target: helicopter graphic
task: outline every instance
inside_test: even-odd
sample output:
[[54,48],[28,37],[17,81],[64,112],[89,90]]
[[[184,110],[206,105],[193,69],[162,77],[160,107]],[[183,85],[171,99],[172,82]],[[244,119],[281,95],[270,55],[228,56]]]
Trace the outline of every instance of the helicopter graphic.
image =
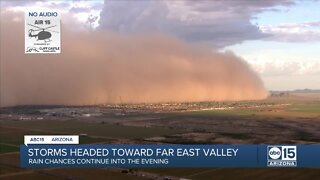
[[[52,35],[50,32],[52,32],[59,33],[59,32],[51,30],[46,30],[48,29],[56,26],[57,25],[46,27],[47,28],[42,28],[31,24],[27,24],[34,27],[38,29],[29,29],[29,37],[36,37],[38,42],[38,40],[43,40],[45,40],[43,41],[48,42],[52,41],[50,39]],[[39,32],[37,33],[39,34],[32,34],[37,31],[41,31]]]

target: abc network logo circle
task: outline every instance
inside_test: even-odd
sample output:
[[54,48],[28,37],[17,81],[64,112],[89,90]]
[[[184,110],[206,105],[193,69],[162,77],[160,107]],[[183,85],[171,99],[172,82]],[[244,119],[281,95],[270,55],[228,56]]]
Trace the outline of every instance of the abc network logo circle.
[[269,157],[272,159],[279,159],[281,156],[281,152],[280,148],[276,147],[271,147],[273,148],[269,149]]

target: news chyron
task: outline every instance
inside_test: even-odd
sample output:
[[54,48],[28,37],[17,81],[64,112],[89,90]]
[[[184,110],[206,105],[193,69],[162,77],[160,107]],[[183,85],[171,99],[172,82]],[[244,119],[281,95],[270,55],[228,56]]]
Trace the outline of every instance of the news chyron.
[[59,11],[51,10],[35,10],[31,11],[26,11],[25,14],[25,54],[40,54],[61,53],[61,41],[60,36],[61,38],[60,23],[61,16]]

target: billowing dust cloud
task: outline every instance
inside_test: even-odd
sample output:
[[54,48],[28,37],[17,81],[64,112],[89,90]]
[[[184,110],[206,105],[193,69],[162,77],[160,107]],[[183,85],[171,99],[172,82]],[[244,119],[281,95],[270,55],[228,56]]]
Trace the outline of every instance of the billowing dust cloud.
[[267,94],[260,79],[249,67],[246,63],[231,53],[213,52],[208,48],[197,45],[191,45],[175,38],[161,34],[126,34],[89,30],[74,30],[62,22],[62,54],[30,55],[24,54],[24,19],[16,19],[16,15],[4,11],[1,16],[1,106],[45,104],[50,105],[86,105],[106,103],[120,103],[120,97],[124,103],[196,101],[225,100],[249,100],[266,98]]

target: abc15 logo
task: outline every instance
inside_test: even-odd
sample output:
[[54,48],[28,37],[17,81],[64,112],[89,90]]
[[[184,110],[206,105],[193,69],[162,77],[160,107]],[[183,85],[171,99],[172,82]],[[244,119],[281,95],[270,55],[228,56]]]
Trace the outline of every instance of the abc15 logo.
[[297,159],[297,147],[295,146],[268,146],[268,160],[281,160],[292,161],[296,161]]

